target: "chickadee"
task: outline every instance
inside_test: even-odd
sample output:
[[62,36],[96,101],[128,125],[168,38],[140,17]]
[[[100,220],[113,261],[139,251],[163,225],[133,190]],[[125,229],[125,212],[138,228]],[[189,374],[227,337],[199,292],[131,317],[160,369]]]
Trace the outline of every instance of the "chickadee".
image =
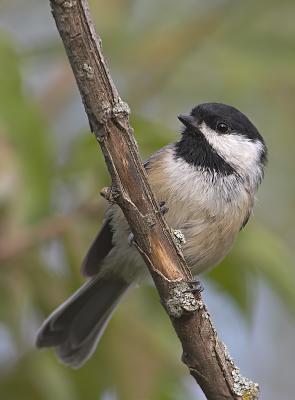
[[[145,164],[149,181],[158,201],[165,201],[169,211],[165,215],[168,225],[175,229],[180,229],[186,239],[182,249],[185,259],[193,274],[198,274],[219,263],[229,251],[238,233],[246,224],[251,214],[256,191],[262,180],[267,154],[265,142],[255,127],[245,115],[232,106],[216,103],[205,103],[194,107],[190,114],[177,116],[184,126],[180,140],[161,149],[149,158]],[[39,330],[37,340],[37,347],[54,347],[58,356],[62,362],[73,367],[80,367],[92,354],[116,306],[129,287],[144,276],[147,270],[138,251],[128,243],[130,229],[120,208],[116,205],[110,205],[106,211],[103,225],[91,246],[84,260],[82,268],[83,274],[89,278],[86,283],[48,317]]]

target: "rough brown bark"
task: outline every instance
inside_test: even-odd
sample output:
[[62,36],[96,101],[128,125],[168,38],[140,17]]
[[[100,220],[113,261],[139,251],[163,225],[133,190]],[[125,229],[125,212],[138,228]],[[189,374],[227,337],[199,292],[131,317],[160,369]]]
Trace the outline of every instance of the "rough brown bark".
[[170,230],[162,217],[148,182],[146,174],[141,162],[132,129],[129,124],[129,109],[127,104],[122,101],[112,80],[105,60],[102,53],[100,38],[96,35],[90,16],[86,0],[50,0],[52,11],[75,76],[90,124],[91,129],[100,145],[112,180],[112,187],[104,189],[101,194],[109,200],[115,202],[121,207],[134,235],[137,248],[141,253],[153,278],[164,306],[171,320],[183,347],[183,360],[209,400],[240,399],[258,399],[258,386],[247,380],[243,380],[226,351],[225,346],[219,340],[208,313],[199,293],[195,295],[188,291],[192,277],[181,254],[181,250],[172,237]]

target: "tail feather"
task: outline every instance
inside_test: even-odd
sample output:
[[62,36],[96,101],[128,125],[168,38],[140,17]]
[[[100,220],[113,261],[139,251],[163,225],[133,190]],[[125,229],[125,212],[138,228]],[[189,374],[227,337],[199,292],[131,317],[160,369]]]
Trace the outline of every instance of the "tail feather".
[[95,349],[100,338],[113,312],[115,307],[123,294],[128,288],[129,284],[118,278],[100,277],[96,277],[87,282],[64,303],[48,317],[39,330],[36,341],[37,347],[55,347],[58,356],[62,362],[75,368],[80,367],[91,355]]

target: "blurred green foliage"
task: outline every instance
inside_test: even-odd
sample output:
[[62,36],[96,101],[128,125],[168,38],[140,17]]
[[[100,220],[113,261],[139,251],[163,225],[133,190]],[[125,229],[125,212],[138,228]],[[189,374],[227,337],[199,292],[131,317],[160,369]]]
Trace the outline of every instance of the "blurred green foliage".
[[22,171],[22,183],[24,188],[30,188],[30,190],[23,190],[22,194],[24,205],[23,211],[24,215],[30,218],[36,219],[48,213],[51,198],[52,158],[52,150],[50,144],[49,132],[39,110],[34,105],[32,100],[23,91],[22,82],[20,72],[20,61],[11,43],[4,36],[0,38],[0,52],[1,56],[0,79],[0,83],[1,89],[0,93],[1,125],[1,130],[7,137],[18,156]]
[[[59,365],[51,351],[37,352],[31,344],[41,319],[81,284],[79,268],[84,253],[100,223],[105,205],[98,197],[98,190],[109,182],[107,171],[94,139],[90,134],[86,122],[77,128],[72,112],[64,132],[60,121],[65,119],[76,91],[68,62],[57,33],[42,41],[35,40],[25,44],[2,31],[0,37],[0,255],[1,268],[0,289],[0,352],[2,330],[5,335],[5,357],[0,362],[0,397],[6,400],[25,399],[112,399],[143,400],[193,399],[186,380],[187,373],[179,361],[180,348],[153,289],[147,286],[129,294],[112,320],[95,355],[82,370],[74,371]],[[256,297],[256,282],[263,279],[271,286],[293,316],[295,311],[294,270],[294,201],[295,195],[294,158],[287,155],[294,146],[293,123],[295,52],[295,3],[291,1],[254,1],[242,2],[218,1],[177,3],[168,1],[150,1],[114,0],[110,2],[91,1],[92,14],[103,37],[103,44],[122,97],[127,99],[133,111],[132,123],[143,158],[175,138],[175,115],[197,103],[208,100],[222,101],[234,104],[251,116],[265,136],[270,148],[270,165],[255,219],[242,231],[234,249],[222,264],[205,277],[226,294],[246,318],[251,317]],[[39,71],[42,83],[38,91],[32,89],[28,75],[35,77],[29,67],[48,64],[54,72],[47,77]],[[37,13],[35,0],[30,0],[26,7],[14,8],[16,1],[7,2],[6,7],[25,19],[28,12]],[[52,20],[48,9],[43,18]],[[41,27],[36,25],[36,38]]]

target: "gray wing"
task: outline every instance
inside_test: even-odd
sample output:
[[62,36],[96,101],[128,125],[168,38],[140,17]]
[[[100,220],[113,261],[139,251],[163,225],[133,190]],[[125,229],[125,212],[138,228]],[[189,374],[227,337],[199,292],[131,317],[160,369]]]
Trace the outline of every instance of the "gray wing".
[[90,247],[83,261],[81,269],[83,276],[91,277],[97,274],[100,266],[105,257],[108,255],[113,246],[112,239],[113,233],[111,229],[110,222],[110,218],[105,219],[100,231],[98,233]]
[[[89,249],[83,261],[81,269],[84,276],[91,277],[98,273],[102,262],[111,250],[113,247],[112,239],[113,233],[111,229],[110,222],[110,215],[104,221],[101,229],[94,240]],[[168,145],[154,153],[151,157],[144,162],[144,166],[147,172],[152,166],[153,160],[157,158],[165,149],[169,147]]]

